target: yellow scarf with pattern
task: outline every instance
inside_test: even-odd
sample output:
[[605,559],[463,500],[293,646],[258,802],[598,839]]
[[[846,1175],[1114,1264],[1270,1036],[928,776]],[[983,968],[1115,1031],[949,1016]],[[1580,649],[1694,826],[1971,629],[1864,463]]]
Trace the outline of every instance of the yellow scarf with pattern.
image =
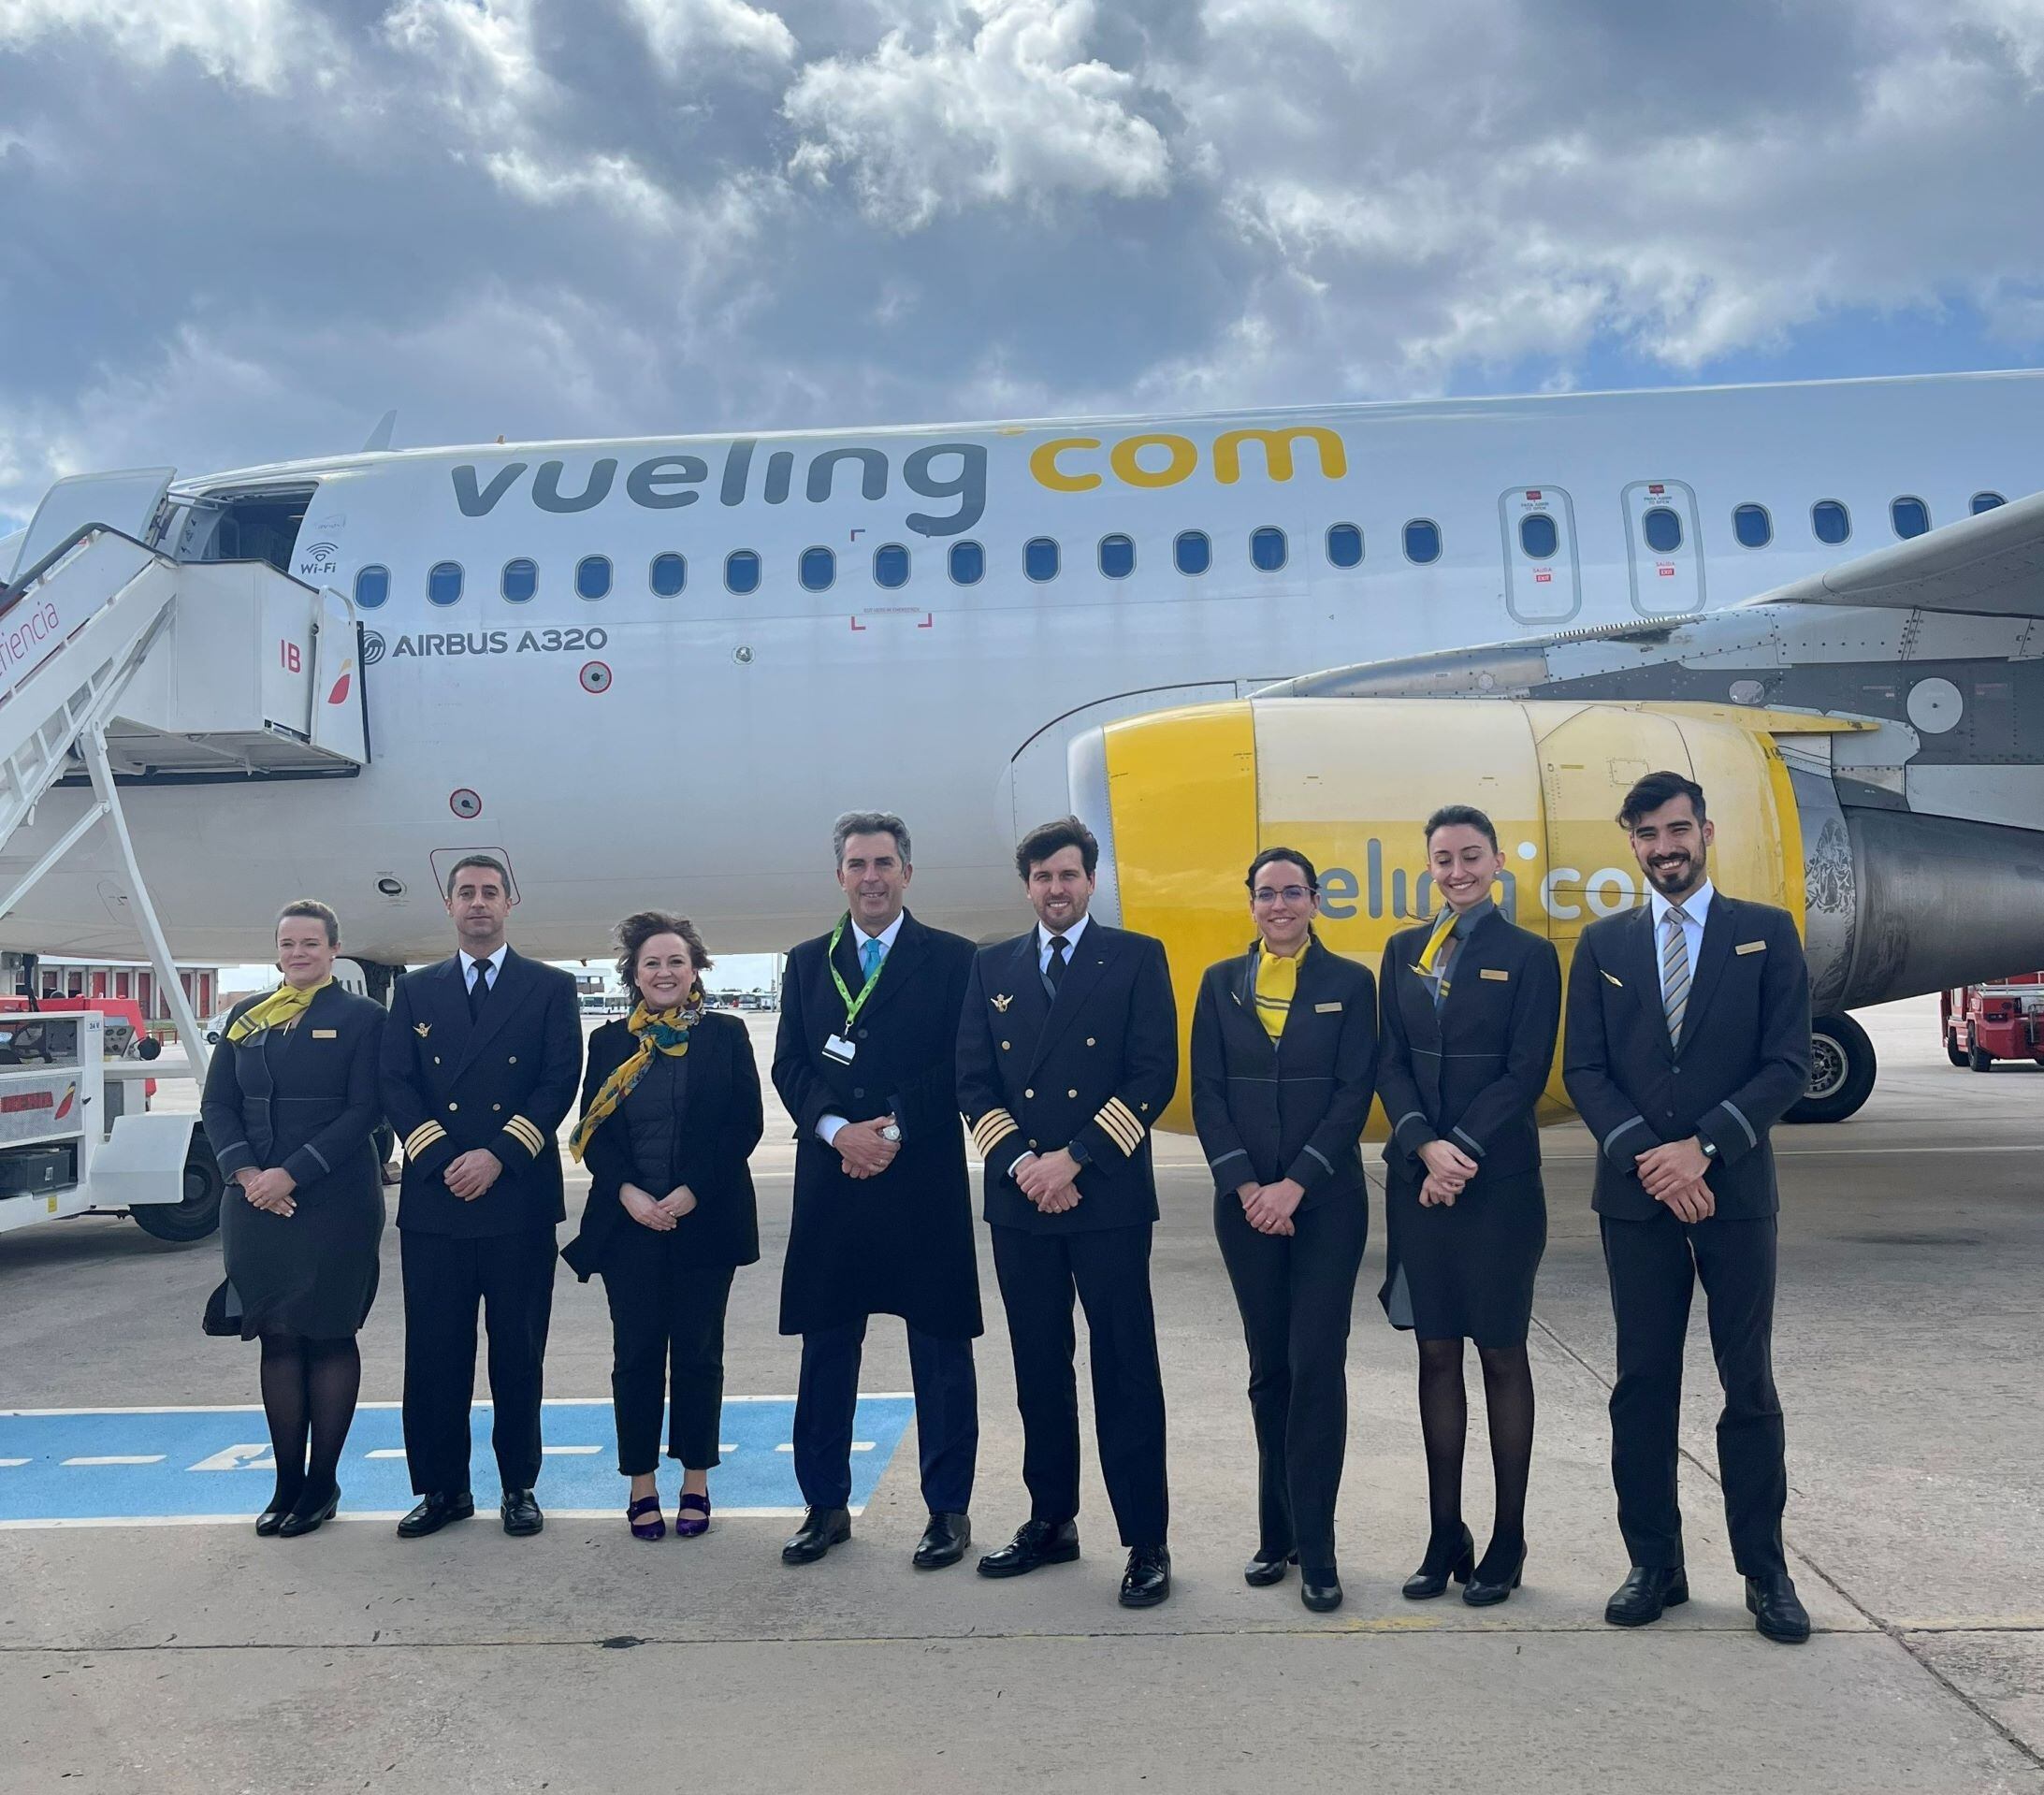
[[704,1012],[700,990],[691,1004],[652,1013],[641,1000],[627,1020],[627,1028],[638,1040],[637,1049],[608,1075],[571,1136],[571,1153],[580,1164],[589,1138],[601,1123],[614,1113],[651,1064],[655,1052],[680,1059],[689,1051],[689,1035]]
[[287,984],[244,1011],[229,1027],[226,1037],[230,1043],[237,1043],[275,1027],[289,1027],[302,1016],[319,993],[334,982],[330,976],[314,986],[303,989],[291,987]]

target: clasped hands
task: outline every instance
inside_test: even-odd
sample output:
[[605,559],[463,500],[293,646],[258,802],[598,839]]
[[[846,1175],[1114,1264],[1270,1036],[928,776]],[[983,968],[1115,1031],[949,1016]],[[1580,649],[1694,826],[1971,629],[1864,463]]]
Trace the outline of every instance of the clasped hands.
[[1422,1207],[1435,1206],[1453,1207],[1460,1194],[1478,1170],[1475,1160],[1447,1140],[1434,1139],[1419,1149],[1419,1156],[1428,1169],[1417,1198]]
[[1663,1144],[1635,1156],[1637,1173],[1645,1191],[1687,1223],[1698,1222],[1715,1214],[1715,1197],[1704,1179],[1710,1161],[1695,1136]]
[[475,1149],[464,1152],[452,1161],[443,1172],[443,1181],[451,1193],[464,1202],[473,1201],[486,1193],[501,1174],[502,1165],[497,1156],[487,1149]]
[[885,1138],[880,1131],[894,1124],[894,1118],[890,1115],[857,1122],[848,1122],[836,1132],[832,1144],[840,1154],[844,1175],[856,1180],[870,1179],[888,1169],[900,1150],[901,1142]]
[[1261,1233],[1275,1236],[1293,1236],[1297,1230],[1291,1218],[1305,1194],[1303,1187],[1294,1180],[1285,1178],[1266,1186],[1248,1180],[1239,1186],[1237,1194],[1250,1225]]
[[621,1186],[620,1196],[627,1212],[640,1224],[655,1231],[673,1231],[680,1218],[697,1208],[697,1199],[686,1185],[678,1186],[665,1196],[657,1199],[642,1188],[628,1182]]
[[1066,1148],[1045,1153],[1031,1152],[1013,1171],[1015,1182],[1043,1214],[1064,1213],[1076,1207],[1082,1195],[1075,1184],[1080,1167]]
[[246,1198],[253,1208],[287,1218],[294,1215],[296,1180],[290,1173],[279,1167],[263,1170],[245,1168],[236,1176]]

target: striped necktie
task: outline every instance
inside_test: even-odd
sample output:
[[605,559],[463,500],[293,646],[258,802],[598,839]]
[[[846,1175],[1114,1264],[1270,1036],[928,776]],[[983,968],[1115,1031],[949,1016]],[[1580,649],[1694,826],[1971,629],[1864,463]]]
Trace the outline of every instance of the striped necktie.
[[1680,905],[1671,905],[1664,919],[1665,937],[1661,954],[1661,978],[1665,1016],[1672,1046],[1679,1043],[1692,977],[1685,931],[1689,919]]

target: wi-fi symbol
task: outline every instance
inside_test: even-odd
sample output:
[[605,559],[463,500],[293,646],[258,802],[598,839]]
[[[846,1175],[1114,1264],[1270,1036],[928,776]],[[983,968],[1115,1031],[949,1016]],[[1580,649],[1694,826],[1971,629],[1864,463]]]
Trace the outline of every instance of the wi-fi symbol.
[[330,560],[337,552],[337,545],[328,542],[321,542],[310,545],[305,552],[308,557],[321,560]]

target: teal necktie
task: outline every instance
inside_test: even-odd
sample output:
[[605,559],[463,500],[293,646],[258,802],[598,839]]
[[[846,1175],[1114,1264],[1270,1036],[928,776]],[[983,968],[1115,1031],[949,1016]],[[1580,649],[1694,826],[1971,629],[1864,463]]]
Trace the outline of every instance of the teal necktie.
[[884,956],[884,948],[879,940],[868,937],[863,943],[862,948],[862,966],[866,978],[870,981],[879,966]]

